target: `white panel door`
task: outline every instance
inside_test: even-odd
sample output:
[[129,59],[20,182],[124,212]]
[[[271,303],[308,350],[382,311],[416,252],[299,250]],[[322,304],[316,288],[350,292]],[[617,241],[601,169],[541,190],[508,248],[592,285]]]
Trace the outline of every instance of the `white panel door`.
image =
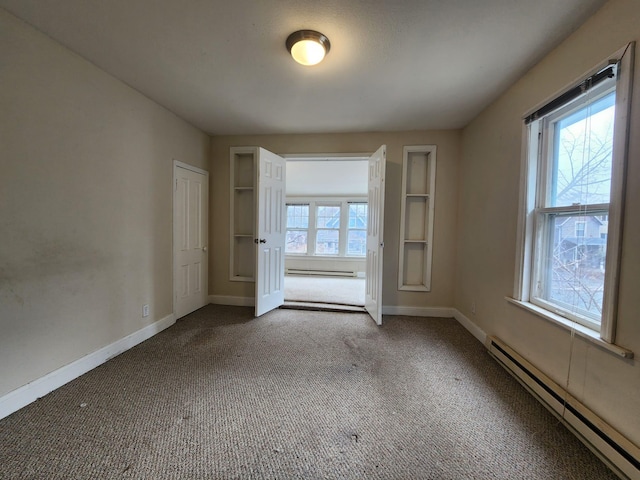
[[285,226],[285,159],[261,148],[258,150],[257,199],[257,221],[256,228],[257,236],[255,240],[257,248],[255,275],[256,284],[255,301],[255,316],[259,316],[278,307],[284,303],[284,274]]
[[180,166],[176,163],[174,169],[174,306],[176,318],[182,317],[207,304],[208,294],[207,242],[208,238],[208,173],[198,169]]
[[378,325],[382,325],[382,291],[383,269],[383,251],[384,243],[383,239],[385,183],[384,183],[386,163],[386,145],[382,145],[369,159],[368,164],[368,214],[366,268],[365,293],[365,308]]

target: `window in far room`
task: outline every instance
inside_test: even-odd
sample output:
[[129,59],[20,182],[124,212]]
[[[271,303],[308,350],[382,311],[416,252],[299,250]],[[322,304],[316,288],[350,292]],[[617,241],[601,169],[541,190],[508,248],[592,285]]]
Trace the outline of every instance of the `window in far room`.
[[287,221],[286,228],[286,244],[285,253],[290,256],[347,257],[354,258],[366,256],[366,242],[368,211],[368,203],[362,199],[353,198],[349,199],[305,198],[287,203],[286,208]]
[[347,247],[347,255],[352,256],[366,256],[366,246],[368,211],[368,203],[354,203],[349,203],[348,220]]
[[316,234],[315,253],[319,255],[338,255],[340,252],[340,229],[341,205],[318,205],[316,212]]
[[287,204],[287,221],[286,240],[285,253],[302,254],[307,254],[309,219],[309,204]]

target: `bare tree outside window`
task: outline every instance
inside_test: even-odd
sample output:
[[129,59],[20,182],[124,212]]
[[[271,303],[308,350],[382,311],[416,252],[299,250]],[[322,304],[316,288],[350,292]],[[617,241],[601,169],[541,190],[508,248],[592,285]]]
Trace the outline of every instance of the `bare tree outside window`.
[[[605,271],[607,220],[611,186],[613,133],[615,93],[611,93],[594,102],[553,122],[554,137],[550,187],[547,200],[549,207],[556,207],[553,212],[544,214],[544,223],[548,238],[548,252],[551,256],[550,269],[543,274],[541,289],[542,298],[576,313],[588,316],[599,322],[602,312]],[[568,207],[566,212],[562,212],[562,207]]]

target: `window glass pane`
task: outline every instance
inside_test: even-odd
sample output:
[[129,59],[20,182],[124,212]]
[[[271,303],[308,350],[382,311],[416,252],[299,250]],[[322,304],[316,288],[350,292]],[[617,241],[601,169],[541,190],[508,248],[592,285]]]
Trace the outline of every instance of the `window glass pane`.
[[287,228],[308,228],[309,210],[309,205],[287,205]]
[[368,205],[365,203],[350,203],[349,206],[349,211],[348,228],[366,229],[367,223]]
[[317,206],[317,228],[340,228],[340,206]]
[[590,317],[599,324],[602,310],[606,249],[606,239],[602,237],[602,233],[606,233],[607,226],[596,216],[586,216],[546,215],[550,236],[547,258],[543,260],[542,280],[544,287],[540,293],[542,298],[570,312]]
[[554,123],[554,145],[551,177],[550,206],[562,206],[609,203],[610,199],[615,93],[610,93],[602,98],[568,114]]
[[333,255],[337,255],[339,252],[339,230],[329,230],[323,229],[316,232],[316,248],[315,250],[316,254]]
[[351,230],[348,232],[347,243],[347,255],[362,256],[366,256],[366,230]]
[[291,230],[287,230],[286,235],[286,240],[285,253],[307,254],[307,231]]

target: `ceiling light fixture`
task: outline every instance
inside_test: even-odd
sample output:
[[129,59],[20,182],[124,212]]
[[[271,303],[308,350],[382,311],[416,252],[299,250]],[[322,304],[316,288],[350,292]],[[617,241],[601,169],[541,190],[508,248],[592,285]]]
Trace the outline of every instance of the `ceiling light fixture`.
[[293,33],[286,39],[286,46],[295,61],[303,65],[308,66],[315,65],[321,62],[330,49],[330,43],[328,38],[323,34],[319,32],[311,30],[301,30]]

